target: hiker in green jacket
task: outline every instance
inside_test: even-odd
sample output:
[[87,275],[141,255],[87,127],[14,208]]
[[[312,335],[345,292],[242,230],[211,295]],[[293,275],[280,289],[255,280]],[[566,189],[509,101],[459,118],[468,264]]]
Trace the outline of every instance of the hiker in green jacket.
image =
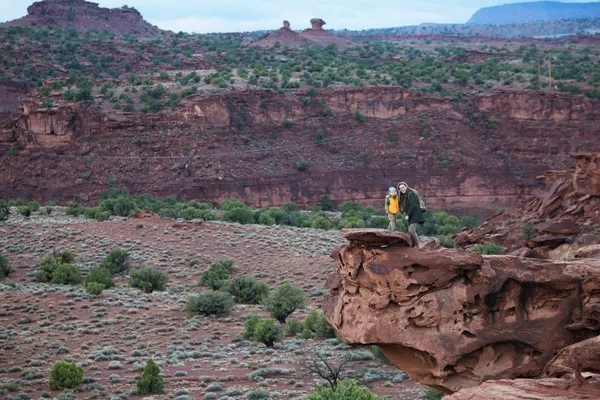
[[405,219],[408,225],[408,231],[411,237],[414,246],[418,246],[419,240],[416,230],[417,228],[417,224],[424,224],[424,218],[420,207],[420,203],[413,189],[410,188],[406,182],[400,182],[398,185],[398,189],[400,193],[399,200],[401,210],[406,214]]
[[396,216],[400,209],[399,200],[396,189],[393,187],[389,187],[388,194],[385,199],[385,211],[388,216],[389,222],[388,230],[396,230]]

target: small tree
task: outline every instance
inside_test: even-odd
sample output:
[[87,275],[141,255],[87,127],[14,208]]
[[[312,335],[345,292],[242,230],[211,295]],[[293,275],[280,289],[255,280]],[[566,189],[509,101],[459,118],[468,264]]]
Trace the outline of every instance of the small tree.
[[232,295],[236,303],[247,304],[259,304],[269,295],[269,289],[267,285],[253,277],[245,275],[238,275],[225,285],[224,289]]
[[73,389],[77,387],[82,383],[84,372],[83,368],[72,362],[61,360],[54,364],[51,370],[49,380],[49,386],[51,390]]
[[10,273],[14,272],[14,270],[11,265],[8,259],[4,256],[0,255],[0,281],[4,280]]
[[255,314],[252,314],[247,320],[245,323],[245,330],[243,334],[244,337],[250,339],[250,338],[254,338],[254,334],[256,326],[261,320],[259,316]]
[[[315,352],[310,358],[306,358],[301,361],[302,367],[307,375],[319,377],[327,381],[328,388],[335,392],[338,388],[338,386],[343,379],[349,376],[349,369],[347,365],[354,360],[348,358],[337,363],[328,355],[321,352]],[[319,399],[319,397],[315,397],[315,399]]]
[[285,323],[286,318],[299,308],[304,308],[306,295],[303,290],[288,282],[284,282],[277,286],[277,287],[268,297],[264,302],[267,310],[273,318],[277,319],[281,323]]
[[113,281],[111,278],[110,272],[105,268],[101,267],[96,267],[91,269],[87,276],[85,280],[86,286],[90,283],[98,283],[103,285],[103,288],[109,289],[115,286]]
[[69,285],[79,285],[84,281],[79,270],[75,265],[71,264],[64,263],[59,265],[54,271],[52,277],[51,284]]
[[158,365],[151,359],[149,359],[146,365],[141,379],[137,382],[137,386],[139,394],[161,394],[164,390],[164,386],[163,379],[160,375],[160,369]]
[[191,296],[188,301],[185,308],[186,311],[192,314],[203,314],[207,315],[224,314],[230,313],[234,307],[234,303],[230,294],[217,291],[208,291],[195,296]]
[[113,247],[110,252],[105,259],[101,262],[100,267],[102,268],[106,268],[113,276],[128,269],[129,267],[127,261],[130,255],[124,250],[119,247]]
[[216,290],[220,288],[225,280],[229,278],[229,276],[237,269],[233,266],[234,262],[232,259],[224,259],[212,264],[207,270],[202,273],[200,281],[200,285],[209,287],[214,290]]
[[149,294],[154,291],[165,291],[168,280],[168,276],[166,272],[147,267],[139,270],[135,270],[131,272],[129,284],[133,287],[138,288]]
[[379,400],[378,396],[371,392],[368,388],[359,386],[353,379],[343,379],[335,389],[330,386],[324,387],[319,387],[308,396],[306,400]]
[[101,294],[105,288],[103,284],[95,282],[88,282],[90,283],[86,283],[85,288],[86,293],[96,296]]
[[64,264],[72,264],[75,256],[74,253],[67,250],[57,253],[55,252],[53,256],[48,256],[44,258],[40,264],[40,267],[37,275],[37,279],[42,282],[48,282],[52,281],[55,272],[59,265]]
[[264,320],[260,320],[256,325],[254,329],[254,335],[255,341],[262,342],[268,347],[272,347],[274,343],[282,338],[283,334],[283,329],[276,320],[272,318],[269,318]]

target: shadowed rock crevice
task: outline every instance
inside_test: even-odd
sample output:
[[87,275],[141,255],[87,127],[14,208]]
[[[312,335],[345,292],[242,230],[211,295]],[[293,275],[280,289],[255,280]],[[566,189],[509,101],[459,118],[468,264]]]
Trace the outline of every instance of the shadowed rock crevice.
[[448,393],[476,386],[487,380],[539,377],[550,360],[563,348],[598,333],[597,326],[600,315],[596,303],[600,304],[600,261],[591,259],[569,263],[530,259],[508,256],[486,256],[453,249],[429,250],[409,247],[409,235],[381,230],[357,229],[341,231],[350,242],[331,253],[338,270],[329,280],[330,292],[325,301],[324,310],[328,321],[348,344],[378,344],[390,360],[414,379]]

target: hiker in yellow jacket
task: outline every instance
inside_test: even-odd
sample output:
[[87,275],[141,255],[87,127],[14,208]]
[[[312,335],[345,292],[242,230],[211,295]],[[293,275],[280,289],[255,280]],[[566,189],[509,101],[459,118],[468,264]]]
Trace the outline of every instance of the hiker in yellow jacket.
[[385,210],[388,216],[389,222],[388,230],[396,230],[396,216],[400,209],[399,204],[399,200],[396,189],[393,187],[389,187],[388,194],[385,199]]

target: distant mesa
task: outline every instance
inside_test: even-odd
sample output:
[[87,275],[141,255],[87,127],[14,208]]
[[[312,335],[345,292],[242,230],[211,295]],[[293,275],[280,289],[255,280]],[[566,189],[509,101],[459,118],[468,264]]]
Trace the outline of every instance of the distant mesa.
[[552,1],[542,1],[538,2],[533,2],[508,4],[497,6],[480,8],[466,24],[489,25],[501,24],[522,23],[540,21],[574,19],[581,19],[600,18],[600,2],[578,3],[564,3]]
[[0,27],[36,27],[66,29],[72,29],[81,33],[93,30],[101,32],[107,31],[116,35],[132,35],[149,38],[164,36],[168,33],[146,22],[141,15],[135,8],[124,6],[120,8],[101,8],[98,4],[82,0],[44,0],[32,4],[27,10],[27,16],[0,25]]
[[344,38],[333,34],[322,27],[327,23],[319,18],[310,19],[311,27],[299,33],[292,30],[288,21],[283,21],[283,26],[276,31],[268,33],[263,35],[253,43],[254,46],[266,48],[274,47],[278,44],[282,46],[293,47],[299,47],[305,45],[319,45],[326,46],[331,44],[335,44],[339,47],[347,47],[352,46],[351,42]]

